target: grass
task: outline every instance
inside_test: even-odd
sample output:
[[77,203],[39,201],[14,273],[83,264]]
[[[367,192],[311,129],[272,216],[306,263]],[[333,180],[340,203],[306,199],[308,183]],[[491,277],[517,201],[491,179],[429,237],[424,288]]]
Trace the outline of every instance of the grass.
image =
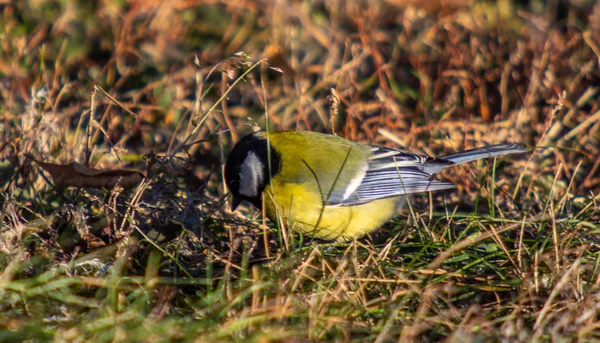
[[[323,4],[306,1],[275,2],[271,7],[252,2],[202,1],[141,2],[23,1],[0,6],[0,312],[0,341],[353,341],[357,342],[594,341],[600,339],[598,313],[600,194],[598,71],[600,7],[592,1],[571,4],[559,11],[534,0],[530,3],[477,1],[470,6],[432,1],[422,4],[406,0],[369,3],[333,1]],[[445,172],[439,177],[459,185],[455,191],[416,195],[408,208],[373,234],[345,244],[331,244],[295,234],[265,220],[250,207],[231,213],[224,192],[220,168],[233,142],[254,126],[332,132],[349,139],[439,155],[487,144],[516,141],[530,146],[532,154],[474,163]],[[141,169],[148,178],[134,189],[57,188],[53,177],[27,157],[58,165],[73,162],[99,169]],[[330,87],[340,100],[335,110],[329,108]]]

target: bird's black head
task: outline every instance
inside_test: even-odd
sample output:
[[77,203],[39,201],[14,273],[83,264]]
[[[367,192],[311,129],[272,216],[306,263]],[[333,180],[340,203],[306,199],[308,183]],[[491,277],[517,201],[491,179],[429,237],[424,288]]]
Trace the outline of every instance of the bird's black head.
[[[279,173],[281,169],[281,158],[279,153],[271,145],[269,155],[269,147],[264,132],[255,132],[244,137],[236,143],[229,155],[225,167],[225,180],[228,188],[233,195],[232,208],[234,210],[242,200],[247,200],[259,209],[262,207],[262,200],[261,196],[263,191],[270,181],[270,177],[272,177]],[[270,159],[271,171],[269,174],[269,160]]]

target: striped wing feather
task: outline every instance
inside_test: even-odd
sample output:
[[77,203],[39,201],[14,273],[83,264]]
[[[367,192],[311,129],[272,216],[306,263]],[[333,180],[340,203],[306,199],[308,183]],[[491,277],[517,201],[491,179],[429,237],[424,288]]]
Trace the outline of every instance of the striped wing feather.
[[438,169],[454,164],[453,162],[399,150],[380,147],[372,147],[373,154],[367,163],[368,167],[366,173],[356,176],[362,179],[355,191],[343,198],[335,197],[329,199],[328,205],[333,206],[337,205],[346,206],[357,205],[380,199],[400,196],[414,193],[455,188],[452,183],[432,179],[433,174],[426,171],[432,166]]
[[405,151],[380,147],[371,147],[372,154],[366,165],[366,172],[361,170],[349,184],[354,185],[341,196],[338,194],[327,203],[330,205],[348,206],[361,204],[380,199],[405,195],[414,193],[455,188],[452,183],[432,179],[432,175],[439,172],[447,167],[477,160],[483,158],[501,156],[506,154],[527,152],[526,148],[517,144],[500,144],[491,146],[477,148],[448,155],[438,158],[434,158]]

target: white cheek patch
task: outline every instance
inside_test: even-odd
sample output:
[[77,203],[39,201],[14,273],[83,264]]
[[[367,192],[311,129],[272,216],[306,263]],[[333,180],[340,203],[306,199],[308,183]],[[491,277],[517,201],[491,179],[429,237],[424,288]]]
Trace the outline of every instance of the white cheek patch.
[[240,174],[240,186],[239,190],[240,194],[250,197],[255,197],[259,195],[259,188],[264,182],[264,166],[259,157],[254,153],[250,152],[245,159],[241,167]]

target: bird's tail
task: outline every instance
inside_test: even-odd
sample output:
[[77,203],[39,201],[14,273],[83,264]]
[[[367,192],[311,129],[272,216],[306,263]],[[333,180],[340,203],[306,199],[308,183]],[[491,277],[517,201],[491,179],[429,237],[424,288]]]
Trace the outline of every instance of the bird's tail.
[[485,158],[499,156],[516,153],[524,153],[528,151],[527,149],[520,145],[516,144],[501,144],[477,148],[456,153],[444,156],[438,157],[440,159],[448,160],[452,162],[456,165],[465,163]]

